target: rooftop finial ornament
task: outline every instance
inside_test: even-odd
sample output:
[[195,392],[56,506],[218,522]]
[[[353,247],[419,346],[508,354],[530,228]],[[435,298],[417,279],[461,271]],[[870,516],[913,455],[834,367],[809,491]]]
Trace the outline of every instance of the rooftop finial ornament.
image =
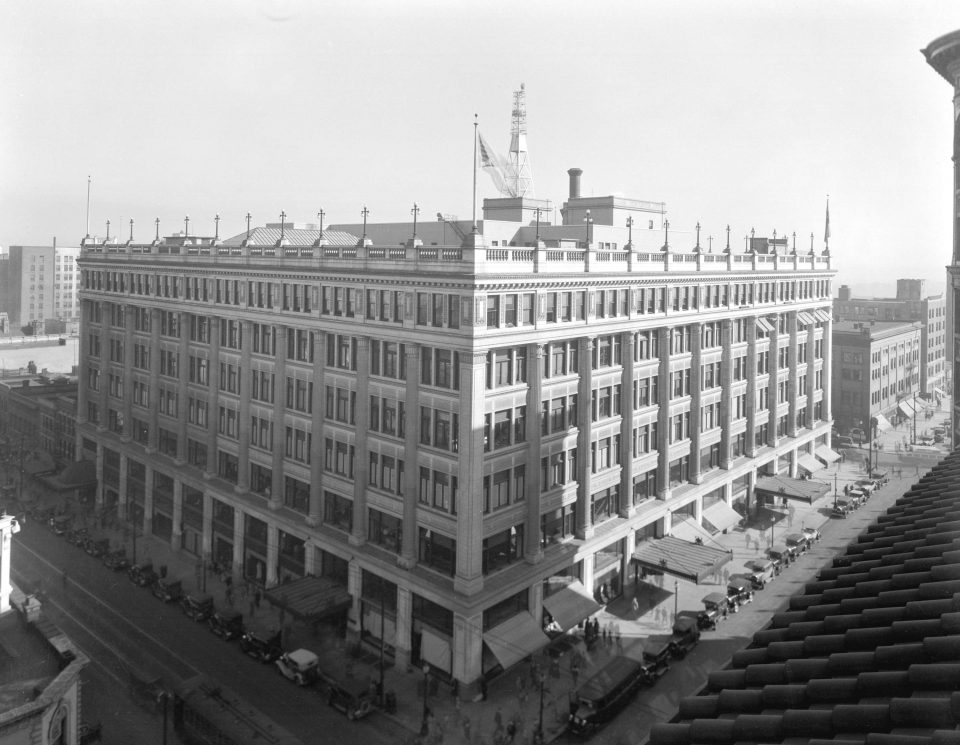
[[539,245],[540,237],[540,219],[542,210],[539,206],[534,209],[535,217],[535,223],[536,227],[535,238],[535,243]]
[[214,240],[216,243],[219,239],[219,223],[221,218],[217,212],[215,215],[215,236]]
[[726,246],[724,252],[726,254],[731,254],[730,239],[730,232],[731,230],[729,224],[727,224],[726,229]]
[[829,240],[831,235],[830,224],[829,201],[829,194],[827,194],[825,223],[824,244],[825,244],[824,248],[823,255],[829,256]]
[[797,255],[796,242],[796,233],[797,232],[793,231],[792,236],[792,248],[791,255],[795,256]]
[[699,254],[701,250],[700,241],[700,234],[701,226],[698,220],[695,227],[696,229],[696,239],[695,252]]
[[156,217],[154,223],[155,221],[155,242],[159,244],[159,227],[160,221],[159,217]]
[[185,216],[184,221],[185,226],[184,231],[184,236],[187,237],[189,236],[189,224],[190,220],[189,216]]
[[110,238],[110,226],[111,222],[108,218],[108,220],[106,220],[106,237],[105,242],[109,242]]
[[413,234],[412,236],[413,240],[416,240],[417,232],[416,234],[417,226],[417,217],[420,211],[420,209],[416,203],[414,203],[410,213],[413,215]]
[[132,217],[129,221],[130,234],[129,241],[132,245],[133,241],[133,232],[134,220]]
[[319,222],[319,239],[323,240],[323,222],[325,214],[322,208],[318,211],[317,215]]
[[626,225],[628,228],[628,247],[632,247],[632,228],[634,224],[634,220],[632,215],[627,217],[626,221]]
[[251,221],[252,217],[249,212],[245,214],[246,224],[246,240],[249,241],[251,230]]

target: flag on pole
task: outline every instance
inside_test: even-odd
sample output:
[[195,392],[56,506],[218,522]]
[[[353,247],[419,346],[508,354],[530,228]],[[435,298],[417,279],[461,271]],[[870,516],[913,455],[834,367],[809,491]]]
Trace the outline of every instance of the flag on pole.
[[505,176],[505,165],[502,160],[485,140],[482,135],[478,131],[479,154],[480,165],[491,177],[495,186],[502,196],[514,196],[509,193]]

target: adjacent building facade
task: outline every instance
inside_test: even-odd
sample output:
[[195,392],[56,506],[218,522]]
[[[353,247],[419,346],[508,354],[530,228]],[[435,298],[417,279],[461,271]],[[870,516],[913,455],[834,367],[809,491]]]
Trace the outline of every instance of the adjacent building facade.
[[868,434],[871,419],[876,418],[881,431],[900,419],[913,416],[917,406],[923,407],[922,400],[918,400],[922,352],[922,326],[920,322],[909,323],[874,321],[864,322],[843,321],[833,324],[833,407],[836,428],[842,433],[854,428]]
[[941,400],[947,388],[947,368],[946,345],[947,337],[946,314],[946,301],[943,295],[924,295],[924,279],[898,279],[896,298],[854,298],[848,286],[840,286],[838,298],[834,302],[834,314],[837,321],[848,321],[866,323],[877,321],[890,322],[919,322],[921,330],[921,344],[918,368],[919,376],[917,391],[927,400]]
[[269,586],[309,574],[330,578],[349,590],[348,631],[363,638],[383,639],[400,664],[424,663],[468,686],[511,665],[544,643],[545,607],[571,625],[570,607],[621,594],[637,544],[669,534],[675,521],[701,516],[717,505],[744,510],[757,474],[797,474],[797,460],[825,452],[830,435],[831,299],[834,274],[829,256],[785,250],[740,252],[668,230],[662,203],[579,196],[579,173],[573,174],[562,225],[548,224],[549,202],[521,197],[485,201],[483,220],[334,226],[308,229],[281,222],[225,241],[181,235],[137,246],[85,241],[81,256],[82,356],[77,453],[96,462],[99,504],[186,552],[230,564],[237,574]]
[[79,285],[76,263],[80,248],[57,246],[55,240],[52,246],[10,246],[7,253],[0,256],[0,309],[8,314],[10,325],[10,333],[19,334],[22,327],[29,326],[35,334],[75,332],[79,321],[78,291]]
[[[960,344],[957,337],[960,332],[958,321],[960,310],[960,30],[945,35],[931,42],[923,52],[927,61],[953,88],[954,115],[955,119],[952,157],[954,164],[953,233],[952,259],[947,267],[950,302],[947,321],[953,335],[947,346],[952,352],[952,370],[958,369],[957,360],[960,355]],[[960,376],[954,374],[952,378],[953,426],[953,444],[960,440]]]

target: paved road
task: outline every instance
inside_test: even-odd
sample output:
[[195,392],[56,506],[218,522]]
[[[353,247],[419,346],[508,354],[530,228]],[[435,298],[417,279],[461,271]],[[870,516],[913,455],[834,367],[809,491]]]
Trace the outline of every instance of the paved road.
[[[40,525],[28,524],[13,543],[12,566],[17,580],[40,581],[59,626],[94,660],[92,672],[99,686],[106,685],[111,695],[90,697],[84,718],[98,718],[121,731],[120,722],[150,721],[155,729],[160,718],[142,707],[130,693],[128,683],[131,670],[163,677],[168,685],[199,672],[223,683],[308,744],[316,741],[316,732],[324,732],[333,742],[396,743],[396,737],[385,720],[379,722],[377,716],[354,724],[325,704],[315,690],[299,688],[282,678],[273,666],[264,666],[241,654],[235,643],[222,642],[203,627],[185,618],[176,604],[164,605],[146,590],[130,584],[124,572],[115,573]],[[125,740],[112,737],[107,741],[121,745]],[[146,738],[133,738],[129,742],[146,742]]]
[[[618,717],[590,740],[596,745],[634,745],[645,742],[653,723],[668,721],[676,714],[681,698],[698,694],[703,688],[711,671],[725,668],[735,652],[748,646],[755,632],[765,627],[774,613],[782,611],[787,607],[790,597],[802,591],[805,584],[813,580],[820,568],[831,563],[834,556],[838,554],[880,514],[884,513],[913,482],[905,479],[892,481],[847,518],[829,520],[822,526],[822,539],[770,583],[737,613],[731,615],[714,631],[704,632],[700,642],[683,660],[674,661],[670,670],[652,687],[641,691]],[[583,742],[567,732],[560,738],[560,742],[574,744]],[[641,644],[643,640],[639,638],[634,644]]]

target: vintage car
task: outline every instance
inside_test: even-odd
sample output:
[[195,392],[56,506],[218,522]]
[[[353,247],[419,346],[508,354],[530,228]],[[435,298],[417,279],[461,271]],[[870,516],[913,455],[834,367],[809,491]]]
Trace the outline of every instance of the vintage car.
[[846,518],[852,509],[849,503],[845,500],[836,500],[836,501],[831,513],[833,517]]
[[739,606],[753,601],[753,587],[752,583],[748,577],[744,575],[730,575],[727,585],[727,596],[730,607],[735,613],[739,608]]
[[652,684],[669,671],[672,654],[670,641],[655,641],[651,639],[644,644],[643,659],[643,672],[647,683]]
[[270,632],[265,632],[253,630],[247,630],[240,636],[240,647],[243,652],[262,663],[268,663],[276,661],[283,653],[281,645],[281,636],[280,631]]
[[704,610],[698,614],[698,625],[703,629],[712,629],[716,628],[717,624],[727,616],[729,609],[729,603],[726,595],[718,592],[713,592],[703,597]]
[[869,497],[874,492],[877,487],[876,481],[872,479],[860,479],[855,482],[855,487],[861,490]]
[[792,533],[785,536],[784,541],[787,547],[791,547],[801,554],[805,552],[810,546],[809,540],[801,533]]
[[763,559],[758,559],[745,562],[745,568],[749,571],[746,575],[752,582],[754,589],[763,589],[768,581],[773,579],[777,572],[777,568],[771,560]]
[[102,555],[101,560],[104,566],[115,571],[120,571],[129,569],[130,563],[126,555],[124,547],[114,550]]
[[70,517],[66,516],[49,517],[48,524],[49,527],[56,535],[65,536],[70,529],[72,521]]
[[286,678],[301,686],[307,686],[313,684],[318,678],[318,668],[319,660],[316,654],[309,650],[302,648],[281,655],[274,661],[280,673]]
[[669,647],[671,654],[674,658],[681,659],[685,657],[687,653],[695,647],[699,641],[701,633],[697,619],[686,615],[679,614],[672,628],[672,637],[669,643]]
[[205,593],[195,591],[182,596],[180,600],[180,605],[183,612],[187,617],[196,622],[201,622],[205,621],[213,614],[214,610],[213,600],[211,596]]
[[821,540],[821,532],[818,528],[804,526],[801,532],[807,539],[809,545],[813,542]]
[[140,587],[151,587],[158,577],[157,573],[154,571],[152,562],[148,561],[130,566],[127,572],[129,580]]
[[211,615],[208,620],[208,624],[212,632],[223,639],[229,641],[229,640],[241,638],[244,634],[243,618],[240,612],[232,608],[222,608]]
[[164,578],[157,578],[151,587],[152,594],[156,597],[164,602],[174,602],[179,600],[183,595],[182,584],[180,580]]
[[779,563],[781,570],[790,564],[798,558],[799,554],[795,548],[782,544],[778,544],[767,550],[768,557],[775,563]]
[[95,558],[99,558],[109,553],[110,542],[108,538],[98,539],[99,540],[90,539],[84,544],[84,549],[87,554]]
[[374,703],[371,694],[370,686],[359,680],[336,680],[321,674],[322,686],[321,690],[329,705],[341,712],[351,721],[363,718],[373,711]]

